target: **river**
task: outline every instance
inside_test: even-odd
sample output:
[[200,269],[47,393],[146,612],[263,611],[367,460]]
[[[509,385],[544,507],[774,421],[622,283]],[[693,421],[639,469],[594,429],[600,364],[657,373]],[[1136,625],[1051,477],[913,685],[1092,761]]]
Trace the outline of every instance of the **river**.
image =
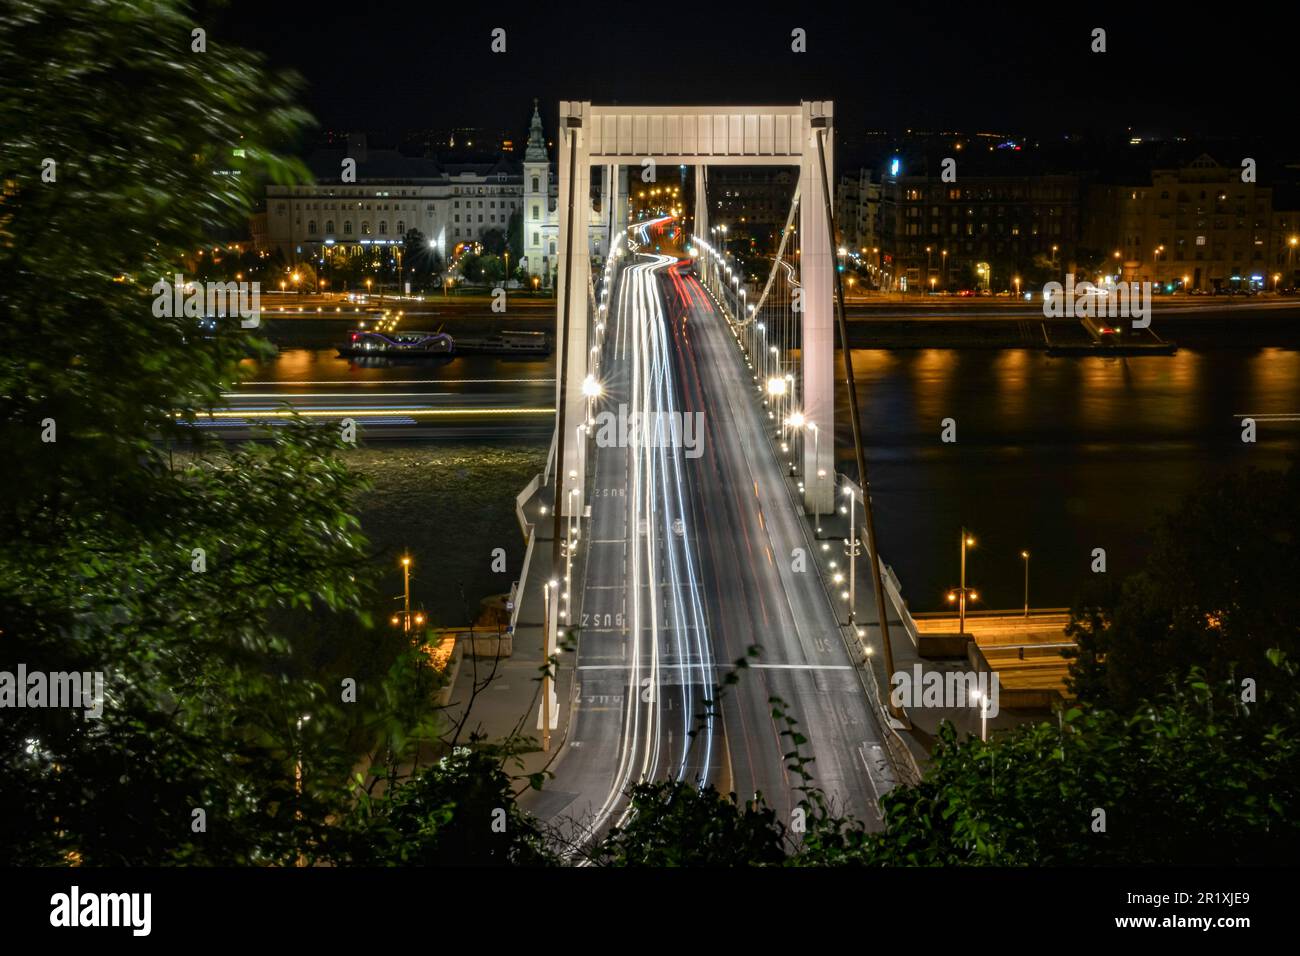
[[[1023,604],[1023,549],[1030,552],[1030,601],[1036,607],[1067,606],[1090,579],[1093,548],[1106,549],[1108,574],[1122,576],[1141,567],[1156,517],[1199,483],[1239,467],[1281,468],[1300,451],[1300,423],[1261,420],[1256,444],[1242,443],[1239,415],[1300,414],[1300,352],[1286,349],[1182,349],[1175,355],[1118,359],[1054,357],[1029,349],[856,350],[854,356],[882,555],[896,570],[913,609],[938,611],[958,577],[960,527],[965,526],[978,541],[968,558],[968,582],[981,593],[980,607],[1015,608]],[[538,436],[506,435],[404,443],[376,443],[347,454],[375,485],[361,516],[382,561],[392,561],[408,546],[418,559],[414,595],[438,622],[460,621],[484,594],[506,590],[517,576],[523,548],[513,510],[515,494],[542,465],[549,440]],[[318,347],[288,348],[254,376],[282,388],[358,387],[519,390],[549,398],[554,361],[460,358],[444,364],[362,368]],[[844,394],[838,408],[840,468],[851,456]],[[508,572],[491,572],[491,550],[506,548]],[[941,421],[955,419],[956,442],[941,442]],[[394,563],[394,593],[401,590]]]

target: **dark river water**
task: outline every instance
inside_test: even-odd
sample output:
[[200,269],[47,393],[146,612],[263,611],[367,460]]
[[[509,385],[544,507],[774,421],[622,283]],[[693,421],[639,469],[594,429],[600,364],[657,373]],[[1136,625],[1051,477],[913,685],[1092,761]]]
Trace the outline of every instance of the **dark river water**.
[[[1030,552],[1030,604],[1066,607],[1089,579],[1092,549],[1105,548],[1109,575],[1129,574],[1142,564],[1155,518],[1203,481],[1243,467],[1282,468],[1300,449],[1300,422],[1260,422],[1256,444],[1242,443],[1240,415],[1300,414],[1300,352],[1289,350],[1180,350],[1176,355],[1118,359],[1052,357],[1029,350],[862,350],[854,352],[882,556],[895,567],[912,608],[937,611],[959,576],[960,529],[964,524],[978,540],[968,557],[968,584],[980,590],[984,608],[1013,608],[1023,604],[1023,549]],[[956,420],[956,443],[940,441],[942,419]],[[841,456],[851,441],[847,428],[841,432]]]
[[[1141,566],[1156,517],[1201,482],[1237,468],[1283,468],[1300,449],[1300,422],[1260,421],[1257,444],[1243,444],[1239,415],[1300,414],[1300,352],[1288,349],[1180,351],[1175,355],[1120,359],[1049,357],[1037,350],[855,350],[854,354],[882,556],[896,569],[912,608],[938,611],[958,577],[960,527],[968,527],[979,542],[968,556],[968,578],[986,608],[1015,608],[1023,604],[1023,549],[1030,550],[1030,601],[1036,607],[1068,605],[1090,578],[1091,551],[1104,547],[1110,575],[1126,575]],[[514,496],[543,462],[549,440],[535,435],[376,444],[349,454],[375,485],[362,515],[382,562],[411,547],[420,565],[413,593],[437,621],[456,622],[485,594],[506,590],[518,572],[523,547],[513,512]],[[554,361],[463,358],[439,365],[361,367],[317,346],[287,350],[254,377],[288,387],[423,388],[500,390],[549,400]],[[840,395],[840,470],[852,456],[845,403]],[[490,571],[491,549],[500,546],[510,555],[507,574]],[[955,419],[957,442],[941,442],[941,420]]]

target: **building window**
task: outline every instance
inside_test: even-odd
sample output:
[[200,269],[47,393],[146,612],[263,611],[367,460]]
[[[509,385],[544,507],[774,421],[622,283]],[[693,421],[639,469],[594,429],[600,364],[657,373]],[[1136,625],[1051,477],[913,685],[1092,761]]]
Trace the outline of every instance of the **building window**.
[[353,226],[351,221],[346,221],[344,225],[344,233],[347,235],[351,235],[353,231]]
[[540,219],[539,207],[538,204],[533,204],[532,209],[532,217],[535,221]]
[[315,235],[317,231],[316,226],[316,220],[310,220],[308,224],[308,231],[310,235]]
[[361,235],[371,235],[370,225],[368,221],[363,221],[361,225]]
[[540,239],[539,234],[535,231],[532,237],[532,246],[540,246]]
[[539,177],[533,175],[532,180],[532,186],[531,191],[535,192],[539,191]]
[[325,231],[328,236],[334,233],[335,229],[333,220],[326,221]]
[[403,236],[406,234],[406,230],[404,221],[399,220],[397,224],[397,228],[398,234]]
[[387,235],[387,221],[379,221],[379,235]]

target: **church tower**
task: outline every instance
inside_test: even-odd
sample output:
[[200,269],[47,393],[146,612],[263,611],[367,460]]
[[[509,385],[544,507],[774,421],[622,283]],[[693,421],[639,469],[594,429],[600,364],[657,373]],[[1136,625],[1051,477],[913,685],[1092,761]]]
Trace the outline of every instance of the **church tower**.
[[548,286],[553,265],[545,247],[546,239],[544,227],[547,221],[549,197],[549,164],[542,123],[536,98],[523,165],[524,216],[523,221],[523,252],[530,275],[539,277],[543,286]]

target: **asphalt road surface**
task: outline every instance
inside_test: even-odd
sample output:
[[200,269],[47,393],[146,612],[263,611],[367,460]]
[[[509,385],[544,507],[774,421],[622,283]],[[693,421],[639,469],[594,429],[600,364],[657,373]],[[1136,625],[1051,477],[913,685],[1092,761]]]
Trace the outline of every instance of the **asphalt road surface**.
[[[586,570],[574,610],[579,634],[575,695],[568,737],[543,815],[569,824],[573,841],[595,836],[627,816],[627,788],[640,781],[673,779],[733,791],[744,800],[760,794],[788,825],[805,781],[788,768],[794,730],[808,740],[799,747],[832,808],[878,828],[877,799],[895,781],[875,722],[827,595],[814,567],[802,574],[791,570],[791,548],[815,548],[762,431],[765,426],[733,335],[704,290],[675,256],[633,253],[622,271],[602,347],[603,396],[597,407],[597,427],[603,414],[660,415],[672,440],[654,440],[651,427],[627,441],[592,441],[591,517],[583,543]],[[716,696],[722,675],[755,644],[762,650],[735,686]],[[775,705],[796,722],[789,726],[773,713]],[[649,233],[638,236],[649,249]]]

